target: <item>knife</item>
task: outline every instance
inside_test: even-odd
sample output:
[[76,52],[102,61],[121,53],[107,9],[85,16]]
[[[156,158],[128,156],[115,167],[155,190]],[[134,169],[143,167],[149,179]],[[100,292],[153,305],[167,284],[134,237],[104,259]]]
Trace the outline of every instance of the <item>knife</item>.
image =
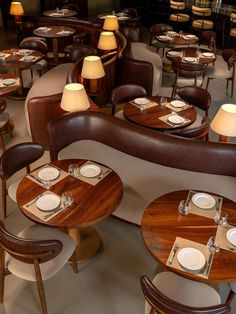
[[44,182],[38,178],[29,173],[28,176],[29,176],[41,184],[44,185]]
[[213,262],[214,252],[211,252],[208,260],[206,268],[203,274],[208,277],[212,263]]
[[168,261],[168,264],[171,265],[172,265],[174,258],[180,246],[177,244],[174,246],[174,248],[170,257]]

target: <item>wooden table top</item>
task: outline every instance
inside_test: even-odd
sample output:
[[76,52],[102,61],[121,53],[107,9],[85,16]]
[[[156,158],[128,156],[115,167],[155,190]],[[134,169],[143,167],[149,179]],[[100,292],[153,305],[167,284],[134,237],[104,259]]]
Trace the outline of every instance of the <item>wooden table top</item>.
[[[27,217],[35,222],[44,224],[45,225],[71,228],[84,227],[93,224],[110,215],[116,208],[122,197],[123,191],[123,185],[118,175],[112,170],[107,176],[102,179],[94,186],[69,175],[51,187],[50,190],[60,196],[64,191],[71,191],[75,201],[66,210],[59,213],[46,222],[38,218],[23,208],[23,205],[35,198],[45,191],[45,189],[33,181],[26,177],[21,181],[17,191],[17,201],[20,209]],[[51,164],[67,172],[69,164],[75,163],[79,166],[86,162],[86,160],[72,159],[60,160],[52,162]]]
[[[5,96],[12,93],[18,89],[19,87],[19,85],[12,85],[14,86],[9,85],[8,87],[7,85],[3,87],[0,87],[0,96]],[[4,73],[0,74],[0,81],[7,79],[16,79],[19,78],[15,75],[6,73],[2,74]]]
[[[48,29],[47,31],[42,28],[44,27],[40,27],[38,28],[33,30],[33,33],[38,36],[48,38],[59,38],[73,35],[75,33],[75,29],[71,27],[64,26],[48,25],[50,26],[45,26],[46,29]],[[63,31],[65,32],[62,32]],[[68,32],[70,33],[67,33]]]
[[[17,48],[10,48],[12,49],[2,50],[1,49],[0,53],[9,54],[11,54],[9,56],[4,58],[0,58],[0,65],[3,66],[19,66],[24,68],[25,67],[29,67],[34,63],[38,62],[39,61],[43,58],[43,54],[40,52],[36,50],[31,50],[31,54],[30,52],[29,56],[37,57],[37,59],[30,60],[24,61],[23,59],[24,55],[19,53],[19,52],[24,49]],[[13,54],[13,49],[14,49],[14,53]]]
[[199,38],[196,36],[188,38],[189,35],[192,36],[191,34],[186,34],[182,35],[178,34],[175,36],[168,36],[166,40],[164,37],[161,36],[166,36],[167,34],[166,35],[158,36],[156,36],[156,39],[161,42],[165,43],[169,43],[171,45],[188,45],[193,44],[197,42],[198,42]]
[[78,14],[77,13],[77,12],[73,10],[67,9],[61,9],[59,10],[55,9],[51,9],[53,10],[48,10],[43,12],[44,17],[45,16],[54,17],[72,17]]
[[[222,249],[217,253],[215,253],[210,273],[208,279],[196,276],[190,273],[178,270],[166,265],[167,260],[174,242],[177,236],[200,243],[205,244],[207,243],[208,239],[216,234],[217,225],[215,224],[214,220],[201,216],[192,214],[184,215],[179,214],[178,209],[178,205],[180,201],[187,198],[188,191],[179,191],[166,194],[154,200],[146,209],[143,215],[141,226],[142,237],[147,248],[154,257],[168,269],[190,279],[202,281],[219,282],[224,282],[236,280],[236,253]],[[230,221],[236,222],[236,203],[224,197],[222,210],[227,211]]]
[[170,61],[179,61],[179,62],[183,61],[183,60],[182,56],[174,56],[169,54],[174,51],[175,51],[179,53],[183,52],[184,53],[184,57],[192,57],[196,58],[197,56],[198,51],[199,53],[199,63],[202,64],[207,64],[211,63],[215,61],[217,57],[216,53],[215,55],[214,53],[212,57],[206,57],[201,54],[206,53],[210,53],[210,51],[206,49],[199,48],[193,47],[187,47],[183,48],[178,48],[167,51],[166,56]]
[[[178,115],[190,120],[190,122],[183,125],[180,125],[173,127],[158,118],[170,114],[172,110],[164,106],[160,106],[160,105],[149,108],[142,111],[139,108],[128,102],[125,104],[123,112],[126,119],[134,123],[150,128],[160,130],[173,130],[185,127],[191,124],[196,120],[197,114],[195,108],[192,106],[188,108],[177,113]],[[151,97],[147,97],[151,100],[159,103],[161,96],[153,96]],[[168,103],[169,102],[174,99],[167,98]]]

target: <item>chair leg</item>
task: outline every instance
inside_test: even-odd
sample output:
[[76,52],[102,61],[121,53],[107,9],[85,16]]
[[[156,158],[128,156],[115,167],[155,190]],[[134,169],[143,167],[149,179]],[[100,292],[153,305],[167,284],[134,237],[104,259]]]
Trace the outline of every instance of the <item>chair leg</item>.
[[1,132],[0,133],[0,141],[3,151],[5,151],[5,146],[3,136]]
[[6,181],[4,180],[2,180],[2,206],[4,218],[6,218],[7,214],[6,211],[7,199],[6,201],[7,196]]
[[34,260],[34,265],[36,281],[37,286],[39,294],[41,309],[42,314],[47,314],[47,310],[46,303],[45,293],[43,283],[40,269],[39,265],[38,260]]
[[206,90],[208,90],[208,89],[210,78],[208,77],[206,86]]
[[4,281],[5,273],[5,264],[4,251],[1,247],[0,250],[0,303],[3,303],[4,297],[4,283],[5,279]]
[[231,303],[236,293],[231,290],[229,293],[229,294],[226,300],[226,303],[229,304]]
[[77,263],[76,252],[74,251],[71,257],[72,265],[73,269],[75,273],[78,273],[78,267]]

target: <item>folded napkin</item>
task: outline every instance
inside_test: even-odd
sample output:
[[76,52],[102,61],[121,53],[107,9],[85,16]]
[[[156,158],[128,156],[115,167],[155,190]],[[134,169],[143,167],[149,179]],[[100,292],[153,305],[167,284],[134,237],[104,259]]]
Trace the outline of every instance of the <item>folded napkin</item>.
[[[34,199],[27,203],[23,206],[24,208],[35,216],[44,221],[48,221],[66,208],[62,203],[62,200],[60,206],[54,210],[50,211],[42,211],[37,208],[36,203],[36,202],[39,198],[40,197],[44,195],[56,195],[56,194],[50,191],[46,191]],[[61,197],[60,198],[61,200]]]
[[44,182],[38,176],[38,172],[44,168],[53,167],[59,170],[59,177],[54,180],[50,181],[52,185],[54,185],[63,179],[69,174],[61,169],[57,168],[56,167],[51,165],[52,164],[48,164],[34,171],[27,175],[27,178],[31,180],[41,186],[44,187]]
[[3,84],[4,79],[1,79],[0,82],[0,87],[6,87],[19,86],[20,84],[20,80],[18,77],[15,82],[16,83],[10,84],[12,85],[7,85]]
[[172,106],[170,102],[168,103],[164,106],[170,109],[175,112],[179,112],[187,109],[192,107],[191,105],[187,104],[183,107],[180,107],[180,108]]
[[158,118],[163,121],[167,124],[174,128],[179,128],[177,127],[182,126],[192,121],[186,118],[181,116],[184,120],[184,122],[180,124],[175,124],[169,121],[168,118],[173,115],[177,115],[174,113],[175,114],[171,113],[160,117]]
[[[221,211],[222,203],[223,199],[224,198],[220,197],[206,193],[210,195],[215,199],[216,203],[214,207],[209,209],[204,209],[197,206],[190,200],[189,205],[189,213],[206,217],[214,219],[215,215],[216,215],[217,211]],[[192,200],[193,195],[197,193],[204,193],[206,192],[199,192],[191,190],[190,189],[187,199],[190,197]]]
[[231,228],[235,228],[235,227],[229,224],[225,224],[227,225],[218,225],[216,235],[215,241],[219,244],[220,248],[226,250],[230,251],[234,253],[236,253],[236,246],[235,246],[228,241],[227,236],[227,231],[231,229]]
[[[144,110],[147,109],[160,105],[154,101],[150,100],[151,99],[146,98],[149,102],[146,104]],[[141,109],[141,106],[140,105],[135,103],[134,101],[130,101],[129,103],[135,106],[140,109]]]
[[[87,162],[80,166],[77,173],[76,178],[94,186],[107,176],[107,175],[113,170],[107,167],[96,163],[91,161],[87,161]],[[80,169],[86,165],[90,165],[89,164],[93,165],[97,165],[101,169],[101,173],[98,176],[90,178],[84,176],[80,174]]]
[[[170,252],[170,254],[166,262],[166,265],[182,271],[196,275],[196,276],[204,278],[208,278],[210,271],[209,272],[207,276],[203,273],[207,264],[208,259],[209,261],[210,254],[209,250],[207,246],[190,240],[178,237],[176,237],[176,239]],[[197,249],[202,252],[205,257],[206,262],[203,268],[197,271],[192,271],[181,266],[178,260],[177,256],[179,251],[184,248],[193,248]],[[173,259],[172,258],[173,254],[173,251],[176,246],[178,246],[178,249]],[[172,259],[172,263],[171,260],[171,258]]]

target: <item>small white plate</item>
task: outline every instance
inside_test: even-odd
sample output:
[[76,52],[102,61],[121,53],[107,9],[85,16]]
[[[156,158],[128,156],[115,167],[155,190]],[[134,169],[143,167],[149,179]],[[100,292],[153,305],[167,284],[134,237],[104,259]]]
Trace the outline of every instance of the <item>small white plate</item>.
[[145,105],[149,103],[149,100],[145,98],[135,98],[134,101],[135,104],[141,105]]
[[213,53],[209,52],[205,52],[201,54],[205,57],[212,57],[215,55]]
[[164,35],[161,35],[157,37],[161,40],[168,40],[168,37]]
[[60,174],[59,170],[53,167],[46,167],[38,171],[38,177],[42,180],[46,180],[50,181],[54,180],[58,178]]
[[228,230],[226,234],[227,239],[229,242],[235,246],[236,246],[236,228],[232,228]]
[[189,247],[181,249],[178,253],[177,258],[177,259],[180,264],[180,265],[189,270],[194,271],[201,270],[204,266],[206,261],[203,253],[197,249]]
[[21,49],[17,52],[24,55],[24,54],[28,54],[32,51],[28,49]]
[[174,31],[167,31],[166,34],[170,36],[175,36],[178,34]]
[[209,209],[214,207],[216,202],[215,198],[212,196],[206,193],[195,193],[192,198],[192,202],[197,206],[204,209]]
[[52,194],[48,194],[40,197],[39,198],[36,202],[36,205],[39,210],[47,212],[47,211],[51,211],[55,210],[58,206],[60,206],[61,201],[59,196]]
[[185,122],[185,119],[183,117],[176,115],[171,115],[173,116],[169,116],[167,120],[172,123],[177,125],[180,124],[181,124]]
[[173,56],[178,56],[179,54],[179,52],[177,51],[168,51],[168,55]]
[[127,16],[121,16],[116,18],[120,21],[124,20],[128,20],[130,18]]
[[196,36],[191,34],[189,34],[184,37],[191,39],[196,38]]
[[10,79],[6,79],[2,80],[2,84],[8,86],[12,85],[16,83],[16,79],[8,78]]
[[178,108],[181,108],[186,106],[186,103],[182,101],[178,100],[175,100],[170,102],[171,106]]
[[38,30],[42,30],[43,31],[48,29],[48,27],[39,27]]
[[24,59],[24,61],[32,61],[36,58],[33,56],[25,56]]
[[194,57],[184,57],[183,60],[187,62],[194,63],[197,59]]
[[127,16],[127,14],[122,12],[120,13],[115,14],[119,17],[123,17]]
[[89,164],[82,166],[79,170],[80,174],[85,177],[89,178],[93,178],[98,176],[101,172],[101,168],[98,166],[94,164]]

